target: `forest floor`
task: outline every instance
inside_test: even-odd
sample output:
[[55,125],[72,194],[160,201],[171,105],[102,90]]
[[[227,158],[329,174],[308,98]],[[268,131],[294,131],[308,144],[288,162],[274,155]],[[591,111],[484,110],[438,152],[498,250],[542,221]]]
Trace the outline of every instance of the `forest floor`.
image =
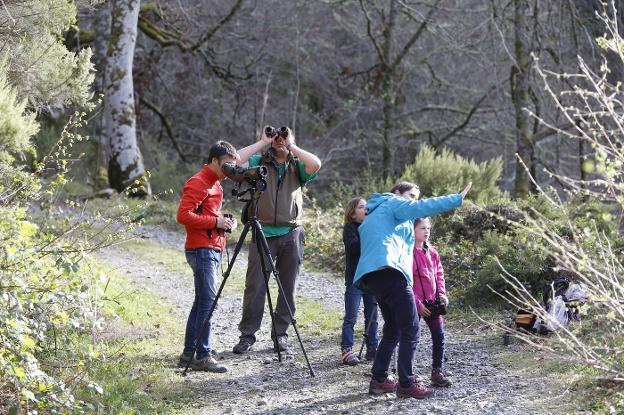
[[[127,366],[133,379],[138,379],[138,398],[166,413],[201,414],[299,414],[303,413],[372,414],[493,414],[570,413],[575,412],[562,368],[518,341],[503,347],[500,334],[495,333],[469,312],[454,311],[447,320],[447,360],[445,368],[454,384],[448,388],[436,388],[434,397],[425,400],[401,399],[393,395],[368,396],[370,361],[350,368],[339,363],[339,344],[344,286],[338,277],[304,269],[299,283],[297,318],[304,345],[316,376],[311,377],[292,328],[289,340],[291,347],[279,363],[270,340],[270,320],[266,313],[258,339],[251,352],[243,355],[232,354],[232,347],[238,340],[237,325],[240,319],[246,257],[242,251],[227,282],[213,319],[213,346],[217,352],[217,359],[229,367],[228,373],[189,372],[187,377],[181,377],[176,362],[181,351],[186,318],[192,302],[193,290],[192,274],[184,259],[183,234],[156,228],[144,228],[140,237],[128,243],[100,250],[95,256],[98,263],[111,274],[121,276],[110,280],[109,284],[118,284],[119,296],[128,295],[130,303],[139,301],[144,312],[153,317],[149,325],[131,321],[129,325],[109,316],[101,339],[106,340],[117,339],[123,346],[133,342],[137,347],[135,353],[122,353],[118,359],[130,359]],[[431,358],[431,340],[425,325],[418,347],[414,364],[415,372],[428,383]],[[356,345],[358,351],[361,342],[362,320],[360,315]]]

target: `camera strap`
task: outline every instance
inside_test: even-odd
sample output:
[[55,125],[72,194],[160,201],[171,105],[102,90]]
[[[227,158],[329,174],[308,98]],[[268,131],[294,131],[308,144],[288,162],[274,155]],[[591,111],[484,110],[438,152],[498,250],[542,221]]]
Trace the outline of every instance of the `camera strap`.
[[[417,256],[417,254],[414,259],[416,266],[418,276],[423,294],[423,298],[425,296],[424,286],[422,282],[422,277],[419,268]],[[437,281],[434,280],[435,294],[435,298],[437,299],[439,298],[438,294],[437,285]],[[425,297],[424,300],[428,300]]]

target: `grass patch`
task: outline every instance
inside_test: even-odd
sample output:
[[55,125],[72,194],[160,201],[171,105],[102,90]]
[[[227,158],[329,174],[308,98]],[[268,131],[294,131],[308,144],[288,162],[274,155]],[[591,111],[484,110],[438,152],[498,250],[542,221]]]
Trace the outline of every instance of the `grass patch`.
[[89,369],[89,378],[104,388],[102,394],[94,398],[91,390],[76,391],[77,398],[88,401],[97,413],[121,413],[125,414],[160,413],[170,413],[173,409],[182,407],[185,403],[171,384],[182,383],[177,373],[171,370],[176,354],[173,346],[180,337],[177,326],[169,314],[169,307],[148,291],[135,287],[131,281],[112,270],[105,267],[100,267],[109,277],[104,295],[104,311],[107,322],[106,330],[100,334],[100,339],[93,346],[99,356]]

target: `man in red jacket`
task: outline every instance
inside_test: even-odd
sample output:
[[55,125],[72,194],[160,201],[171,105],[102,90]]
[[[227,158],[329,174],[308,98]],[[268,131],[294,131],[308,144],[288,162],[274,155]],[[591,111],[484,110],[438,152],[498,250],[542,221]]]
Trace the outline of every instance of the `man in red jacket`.
[[[210,148],[207,162],[200,171],[193,176],[185,183],[177,214],[177,221],[185,226],[187,235],[185,246],[186,259],[193,272],[194,278],[195,298],[187,322],[184,343],[184,349],[179,360],[179,366],[184,367],[189,361],[192,369],[221,373],[226,372],[228,367],[217,362],[212,355],[210,343],[211,327],[210,320],[202,332],[202,326],[215,300],[217,289],[216,282],[221,259],[221,254],[225,247],[225,239],[224,232],[233,229],[236,225],[235,219],[225,217],[220,213],[223,197],[223,191],[220,182],[225,176],[221,166],[227,162],[235,163],[239,158],[235,148],[228,142],[219,141]],[[196,356],[191,355],[197,344]]]

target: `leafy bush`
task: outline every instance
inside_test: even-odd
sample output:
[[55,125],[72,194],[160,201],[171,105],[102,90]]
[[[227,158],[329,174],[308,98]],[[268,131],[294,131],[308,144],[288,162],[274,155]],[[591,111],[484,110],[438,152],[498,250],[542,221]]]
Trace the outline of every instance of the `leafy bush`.
[[[618,246],[622,241],[609,206],[595,199],[586,199],[579,195],[570,194],[562,209],[554,209],[543,195],[501,205],[493,205],[482,208],[467,206],[460,208],[451,215],[435,218],[432,238],[441,255],[450,286],[458,288],[455,294],[469,301],[481,300],[494,301],[497,297],[491,289],[501,293],[510,288],[502,277],[501,266],[520,281],[531,293],[538,294],[546,283],[556,274],[549,253],[526,227],[528,219],[538,216],[546,220],[557,234],[563,237],[570,237],[591,223]],[[596,238],[587,236],[580,242],[585,249],[591,250],[597,243]]]
[[344,270],[344,247],[342,239],[342,220],[344,213],[344,205],[338,204],[334,208],[322,210],[313,202],[312,208],[305,208],[304,223],[304,228],[306,233],[305,254],[305,262],[324,272],[331,272],[338,273]]
[[406,165],[403,172],[399,179],[416,183],[420,188],[422,196],[427,197],[456,193],[465,187],[468,182],[473,181],[473,186],[467,198],[479,204],[489,203],[504,197],[504,193],[497,187],[496,183],[502,173],[503,161],[501,157],[480,163],[461,157],[445,147],[439,154],[430,146],[425,145],[420,150],[413,163]]

